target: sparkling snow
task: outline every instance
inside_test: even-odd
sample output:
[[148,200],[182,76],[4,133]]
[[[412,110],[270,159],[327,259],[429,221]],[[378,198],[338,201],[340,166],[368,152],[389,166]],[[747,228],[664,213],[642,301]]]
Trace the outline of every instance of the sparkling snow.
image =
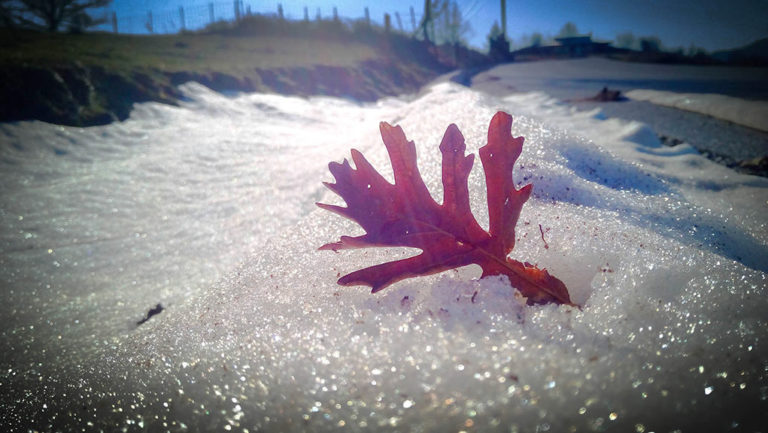
[[[457,85],[441,83],[410,99],[390,99],[366,106],[329,98],[306,99],[259,94],[223,96],[194,83],[182,86],[187,98],[179,108],[152,103],[137,105],[129,120],[108,126],[80,129],[30,122],[0,125],[0,176],[4,189],[0,203],[0,276],[3,288],[0,388],[0,424],[10,430],[159,431],[638,431],[760,430],[768,409],[768,374],[766,274],[768,270],[768,180],[736,173],[701,156],[688,144],[665,148],[647,125],[607,117],[597,109],[583,112],[539,92],[496,98]],[[332,180],[326,165],[358,148],[385,174],[390,170],[377,125],[382,120],[401,125],[418,150],[421,172],[435,197],[441,197],[439,141],[448,124],[457,123],[472,153],[484,144],[488,123],[498,109],[514,115],[513,134],[527,139],[514,175],[517,183],[534,183],[534,197],[523,207],[514,257],[545,267],[567,284],[582,310],[561,306],[525,307],[503,279],[477,280],[479,270],[472,267],[404,281],[373,296],[363,287],[338,287],[336,278],[355,269],[410,254],[408,250],[315,251],[322,244],[360,231],[354,224],[313,206],[316,201],[340,203],[320,182]],[[469,180],[473,212],[486,225],[485,188],[478,162]],[[158,302],[166,310],[137,325]]]

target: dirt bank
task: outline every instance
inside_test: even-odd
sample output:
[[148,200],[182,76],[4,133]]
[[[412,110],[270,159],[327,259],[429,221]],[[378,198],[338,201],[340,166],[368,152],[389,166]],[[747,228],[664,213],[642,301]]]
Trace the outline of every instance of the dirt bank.
[[39,120],[63,125],[84,126],[104,124],[127,118],[134,103],[152,101],[175,104],[179,95],[176,86],[193,80],[218,91],[269,92],[302,96],[321,95],[344,97],[362,101],[373,101],[385,96],[413,92],[443,71],[439,68],[429,68],[418,65],[398,63],[381,59],[371,59],[354,66],[335,66],[323,65],[254,69],[250,74],[235,75],[217,71],[167,71],[147,69],[127,72],[111,70],[102,66],[86,66],[78,62],[52,67],[28,65],[9,65],[0,69],[0,121]]
[[191,81],[197,81],[217,91],[270,92],[302,96],[321,95],[344,97],[362,101],[373,101],[382,97],[414,92],[437,76],[458,66],[456,55],[401,35],[374,35],[364,39],[336,35],[324,39],[311,34],[295,37],[276,35],[187,34],[147,36],[100,34],[73,35],[0,32],[0,121],[40,120],[63,125],[82,126],[98,125],[128,118],[134,103],[153,101],[175,104],[180,96],[176,86]]

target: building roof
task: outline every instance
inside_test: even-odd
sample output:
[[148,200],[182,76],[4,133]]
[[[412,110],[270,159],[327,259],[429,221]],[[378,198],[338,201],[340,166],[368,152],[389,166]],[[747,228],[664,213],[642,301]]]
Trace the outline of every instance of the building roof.
[[554,39],[562,45],[590,44],[594,42],[591,40],[591,35],[575,35],[577,36],[559,37]]

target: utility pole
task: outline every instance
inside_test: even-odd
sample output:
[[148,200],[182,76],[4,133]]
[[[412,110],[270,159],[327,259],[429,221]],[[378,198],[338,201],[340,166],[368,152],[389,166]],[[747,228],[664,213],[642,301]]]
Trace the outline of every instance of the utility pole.
[[494,61],[503,62],[511,61],[509,40],[507,38],[506,13],[506,0],[501,0],[501,33],[497,36],[494,37],[489,40],[490,45],[489,54]]
[[501,0],[501,28],[504,39],[506,39],[507,35],[507,31],[506,12],[506,0]]

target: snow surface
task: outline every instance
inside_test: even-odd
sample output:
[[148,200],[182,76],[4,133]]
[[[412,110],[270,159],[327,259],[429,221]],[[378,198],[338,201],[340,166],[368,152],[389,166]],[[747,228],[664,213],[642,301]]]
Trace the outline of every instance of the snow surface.
[[640,89],[699,94],[714,93],[747,100],[768,100],[768,67],[704,66],[624,62],[595,57],[586,58],[530,62],[512,62],[494,67],[473,77],[472,84],[475,88],[506,88],[517,91],[545,91],[550,95],[562,99],[575,99],[592,97],[605,86],[611,89],[625,91]]
[[[741,160],[760,159],[768,154],[768,137],[766,119],[768,115],[768,68],[746,67],[648,64],[614,61],[602,58],[583,58],[577,59],[510,63],[498,66],[478,74],[471,79],[472,87],[496,96],[515,92],[543,92],[583,109],[599,107],[606,116],[629,120],[639,120],[653,128],[654,132],[675,141],[685,141],[717,160],[737,165]],[[590,101],[603,87],[620,91],[631,98],[623,102],[609,104]]]
[[656,104],[700,113],[763,131],[768,131],[768,101],[750,101],[719,94],[695,94],[643,89],[636,89],[626,93],[627,97],[637,100],[646,101]]
[[[768,374],[766,274],[768,270],[768,180],[735,173],[706,159],[687,144],[663,147],[648,125],[608,118],[599,110],[581,111],[539,92],[499,98],[443,82],[411,99],[390,99],[366,106],[329,98],[304,99],[260,94],[223,96],[194,83],[181,87],[188,99],[178,108],[151,103],[137,105],[129,121],[81,130],[33,122],[0,125],[2,283],[4,292],[0,374],[0,424],[8,430],[291,431],[760,431],[768,411]],[[441,196],[438,144],[448,124],[457,123],[472,153],[485,143],[488,122],[498,109],[514,115],[513,134],[527,137],[514,177],[520,184],[534,182],[534,195],[523,208],[513,257],[543,266],[564,281],[582,308],[522,305],[503,279],[478,280],[477,267],[403,281],[373,296],[363,287],[340,287],[334,282],[342,274],[411,253],[405,250],[316,251],[321,244],[361,232],[354,224],[313,206],[315,202],[340,203],[320,182],[332,180],[325,164],[359,148],[385,176],[391,172],[376,127],[381,120],[401,125],[418,148],[420,169],[435,198]],[[487,224],[483,175],[477,165],[469,179],[473,210],[481,224]],[[166,310],[137,326],[157,302]]]

